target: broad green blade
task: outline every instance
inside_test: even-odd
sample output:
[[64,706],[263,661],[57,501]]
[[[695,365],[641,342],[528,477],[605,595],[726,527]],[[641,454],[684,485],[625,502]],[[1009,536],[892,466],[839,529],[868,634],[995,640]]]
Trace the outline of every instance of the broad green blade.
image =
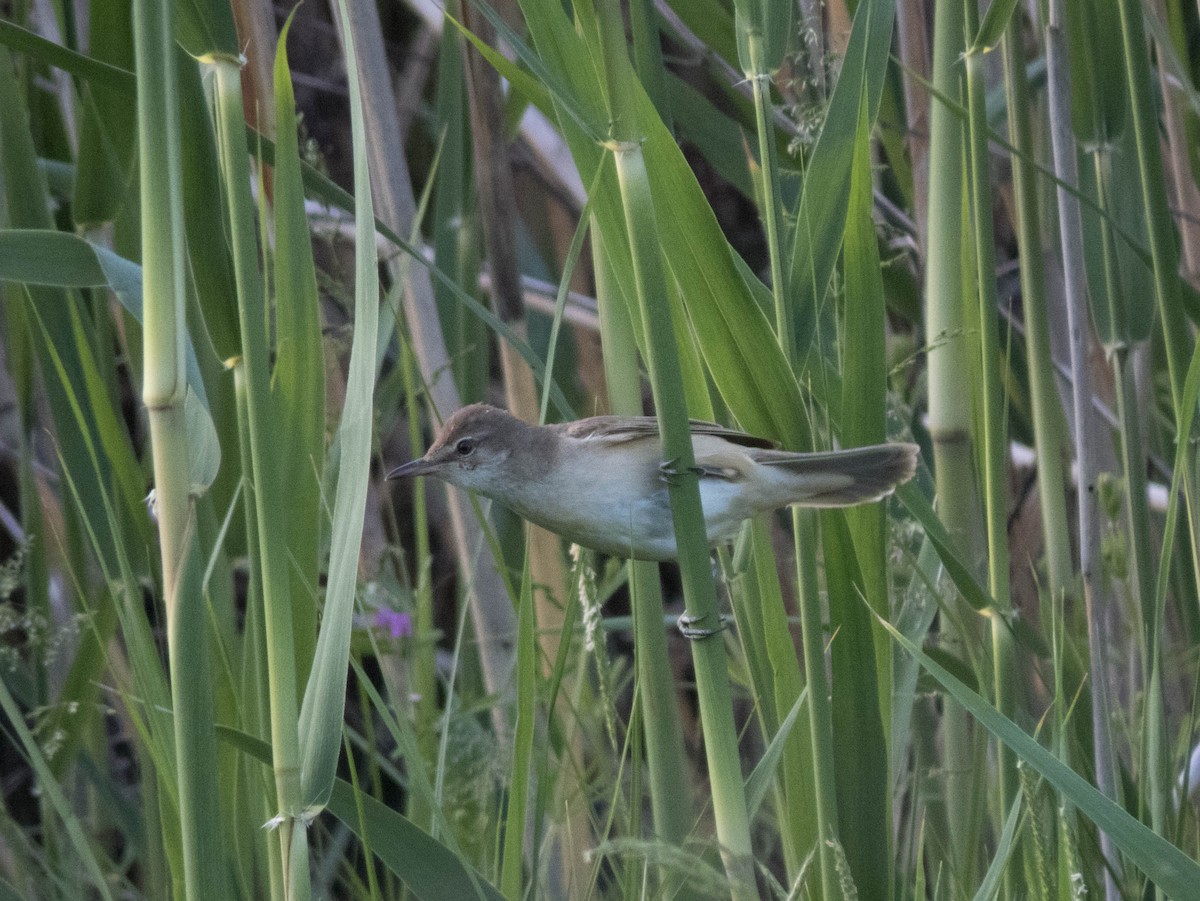
[[[331,786],[328,810],[361,838],[368,835],[373,852],[417,897],[431,901],[480,898],[486,901],[503,901],[504,896],[481,876],[468,862],[403,816],[339,778]],[[267,766],[271,760],[271,750],[267,744],[241,731],[218,726],[218,736]]]
[[1179,899],[1194,898],[1195,888],[1200,882],[1200,866],[1167,840],[1157,835],[1104,795],[976,693],[972,691],[885,621],[883,625],[900,645],[919,662],[976,721],[1014,752],[1019,758],[1039,773],[1079,811],[1109,836],[1126,857],[1171,898]]
[[[755,187],[752,183],[745,140],[749,129],[753,129],[753,120],[746,122],[735,120],[716,108],[711,100],[686,81],[673,73],[668,72],[666,82],[669,102],[675,114],[675,123],[682,137],[690,141],[724,180],[736,188],[748,199],[755,198]],[[781,145],[776,156],[782,156],[785,148]]]
[[216,141],[198,65],[180,49],[177,53],[180,127],[182,134],[182,151],[184,218],[191,274],[202,313],[202,320],[218,359],[225,364],[243,352],[238,318],[237,295],[230,229],[223,205],[217,201],[223,194]]
[[[111,289],[129,314],[140,322],[143,318],[141,267],[107,249],[69,233],[38,229],[0,230],[0,279],[41,286],[78,288],[99,287]],[[191,398],[198,402],[196,408],[188,413],[189,443],[208,461],[193,474],[208,481],[192,481],[202,491],[208,488],[219,466],[220,452],[194,350],[189,339],[186,348],[186,370]],[[67,309],[65,298],[59,305]],[[45,315],[45,305],[40,310]]]
[[669,4],[685,25],[715,54],[728,63],[736,65],[738,57],[734,20],[734,13],[729,9],[729,5],[718,0],[674,0]]
[[914,481],[897,488],[896,495],[918,522],[933,545],[943,566],[966,601],[980,613],[997,610],[995,602],[973,574],[970,567],[961,558],[954,543],[928,501]]
[[763,77],[779,69],[782,64],[786,47],[793,30],[796,4],[791,0],[734,0],[738,59],[742,69],[748,78]]
[[1012,803],[990,865],[974,897],[974,901],[989,901],[997,896],[1004,873],[1014,848],[1014,842],[1019,836],[1018,828],[1024,803],[1024,792],[1018,789]]
[[[808,446],[803,397],[760,306],[747,286],[711,208],[672,134],[662,123],[648,95],[635,83],[632,92],[644,159],[657,204],[672,212],[657,221],[663,257],[684,309],[673,313],[687,384],[693,386],[697,377],[688,358],[697,344],[713,382],[741,427],[796,448]],[[599,90],[590,72],[567,61],[589,58],[593,55],[557,6],[547,0],[528,0],[524,5],[537,50],[563,69],[557,73],[579,95],[590,97],[584,108],[600,103]],[[608,170],[602,180],[596,207],[597,220],[624,295],[634,297],[632,267],[615,172]],[[594,172],[605,150],[577,131],[564,118],[561,123],[580,171]],[[689,404],[699,393],[689,386]]]
[[843,511],[831,510],[821,512],[821,529],[829,607],[832,704],[831,703],[839,836],[855,883],[864,897],[886,898],[890,863],[889,847],[891,816],[888,779],[889,769],[870,608],[861,602],[867,591]]
[[355,324],[345,401],[337,438],[340,450],[339,469],[331,532],[330,554],[324,612],[314,663],[304,694],[299,723],[300,744],[303,757],[301,776],[303,801],[308,810],[323,807],[332,792],[340,748],[350,637],[356,596],[358,560],[362,536],[372,441],[374,379],[379,307],[378,261],[357,61],[345,2],[339,2],[350,91],[356,189]]
[[849,199],[855,141],[859,130],[860,111],[865,103],[867,122],[875,123],[890,51],[895,9],[894,0],[864,0],[858,6],[840,75],[832,95],[826,117],[809,163],[798,208],[787,285],[798,320],[797,349],[805,352],[815,333],[817,310],[824,298],[840,250]]
[[[887,321],[879,248],[873,216],[874,207],[870,125],[864,96],[860,116],[848,213],[843,244],[843,266],[845,277],[842,326],[843,368],[840,403],[840,445],[850,447],[883,443],[887,438],[887,354],[885,332]],[[883,615],[888,609],[886,504],[866,504],[845,510],[845,523],[849,527],[866,597],[872,610]],[[880,721],[890,723],[891,677],[892,663],[890,642],[872,626],[875,639],[875,664],[879,680]]]
[[1118,11],[1115,0],[1074,0],[1064,3],[1070,72],[1072,126],[1077,139],[1087,149],[1106,145],[1117,139],[1124,130],[1128,104],[1128,90],[1119,61],[1123,56]]
[[211,54],[222,55],[236,59],[241,51],[230,3],[225,0],[180,0],[176,4],[175,37],[179,44],[188,54],[198,59]]
[[[72,211],[76,224],[93,225],[110,221],[116,217],[127,197],[130,188],[136,136],[136,111],[132,94],[81,79],[77,84],[82,117]],[[89,47],[92,57],[127,70],[133,67],[131,5],[125,0],[92,0],[90,11],[90,32]]]
[[752,821],[756,815],[774,779],[776,778],[785,747],[807,696],[806,689],[796,699],[791,709],[782,721],[746,782],[747,804]]
[[275,317],[275,363],[271,384],[277,429],[290,438],[276,460],[283,493],[291,509],[309,514],[290,517],[285,526],[291,584],[293,619],[299,682],[306,679],[317,628],[315,607],[303,600],[317,595],[319,562],[318,541],[321,532],[315,512],[321,509],[320,481],[325,459],[325,400],[324,357],[316,273],[302,182],[294,98],[285,45],[292,20],[290,16],[279,38],[274,72],[277,137],[274,176],[275,253],[274,257]]

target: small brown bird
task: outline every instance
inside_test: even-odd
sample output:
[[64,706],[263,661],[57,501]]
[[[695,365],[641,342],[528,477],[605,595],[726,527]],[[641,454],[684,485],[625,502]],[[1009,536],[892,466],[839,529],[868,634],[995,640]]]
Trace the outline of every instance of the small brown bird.
[[[495,407],[477,404],[462,408],[447,420],[426,455],[389,472],[388,479],[430,475],[496,500],[528,520],[581,545],[610,555],[656,561],[675,560],[677,551],[657,420],[652,417],[599,416],[558,425],[532,426]],[[772,442],[715,424],[692,420],[691,432],[708,540],[711,545],[732,541],[745,519],[784,506],[841,507],[881,499],[914,475],[919,448],[913,444],[895,443],[816,453],[795,453],[778,450]]]

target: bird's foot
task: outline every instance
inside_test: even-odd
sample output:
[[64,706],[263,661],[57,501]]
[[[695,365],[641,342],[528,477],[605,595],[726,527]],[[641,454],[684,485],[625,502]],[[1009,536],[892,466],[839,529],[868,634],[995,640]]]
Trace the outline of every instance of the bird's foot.
[[690,641],[697,641],[709,638],[719,634],[730,626],[722,617],[718,616],[718,626],[714,628],[700,628],[697,624],[707,618],[706,616],[694,617],[685,613],[678,616],[677,626],[681,634]]
[[702,474],[703,470],[695,466],[680,468],[678,465],[678,458],[674,458],[660,463],[658,468],[663,481],[670,485],[678,484],[681,477],[686,474],[693,474],[697,476]]

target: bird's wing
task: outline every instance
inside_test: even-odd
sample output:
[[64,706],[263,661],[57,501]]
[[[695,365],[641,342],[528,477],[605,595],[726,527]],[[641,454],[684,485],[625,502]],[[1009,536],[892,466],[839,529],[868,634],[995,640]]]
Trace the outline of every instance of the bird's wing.
[[[618,444],[652,437],[657,438],[659,434],[657,419],[652,417],[597,416],[563,424],[559,427],[567,437],[607,444]],[[716,424],[692,419],[689,424],[693,436],[712,436],[740,446],[767,449],[776,448],[775,442]]]

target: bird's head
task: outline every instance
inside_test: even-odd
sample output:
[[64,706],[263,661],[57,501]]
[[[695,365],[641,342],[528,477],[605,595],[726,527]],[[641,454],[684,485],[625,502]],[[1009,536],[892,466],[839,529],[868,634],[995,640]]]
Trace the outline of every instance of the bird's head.
[[504,478],[504,467],[513,450],[520,445],[520,433],[530,427],[501,409],[482,404],[473,404],[458,410],[444,423],[435,440],[424,456],[392,470],[387,476],[388,480],[414,476],[434,476],[462,488],[479,490],[486,494],[493,493]]

